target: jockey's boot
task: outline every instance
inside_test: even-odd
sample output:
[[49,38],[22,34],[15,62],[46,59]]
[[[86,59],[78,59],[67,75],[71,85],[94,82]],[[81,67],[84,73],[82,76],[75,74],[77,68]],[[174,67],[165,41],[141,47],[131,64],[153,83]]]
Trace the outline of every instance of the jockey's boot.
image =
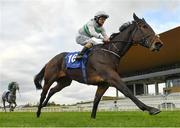
[[84,47],[80,53],[76,56],[76,60],[78,60],[82,59],[82,58],[84,54],[89,48],[85,46]]

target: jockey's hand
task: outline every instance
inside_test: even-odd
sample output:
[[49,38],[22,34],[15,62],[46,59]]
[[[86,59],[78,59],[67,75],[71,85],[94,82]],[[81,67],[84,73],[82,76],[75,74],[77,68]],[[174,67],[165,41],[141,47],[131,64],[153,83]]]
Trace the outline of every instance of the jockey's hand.
[[104,45],[105,44],[106,44],[110,42],[110,39],[108,38],[103,38]]

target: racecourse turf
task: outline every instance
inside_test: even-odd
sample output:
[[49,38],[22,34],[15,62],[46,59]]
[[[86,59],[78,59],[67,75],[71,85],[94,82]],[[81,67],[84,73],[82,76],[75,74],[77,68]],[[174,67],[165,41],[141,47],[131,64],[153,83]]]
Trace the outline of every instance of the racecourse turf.
[[157,115],[153,116],[152,116],[145,112],[137,111],[127,112],[123,111],[125,112],[97,112],[97,118],[95,119],[91,119],[90,116],[90,112],[42,112],[41,117],[37,119],[35,113],[31,112],[11,112],[3,113],[5,112],[0,112],[0,127],[180,127],[180,111],[164,111]]

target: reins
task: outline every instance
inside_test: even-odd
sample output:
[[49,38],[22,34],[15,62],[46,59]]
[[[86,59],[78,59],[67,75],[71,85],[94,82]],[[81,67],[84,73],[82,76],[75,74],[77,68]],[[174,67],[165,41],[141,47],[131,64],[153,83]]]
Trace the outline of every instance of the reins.
[[[122,43],[120,42],[125,43],[126,43],[125,48],[124,49],[128,48],[130,45],[134,44],[133,41],[117,40],[111,40],[110,43],[110,45],[108,45],[113,47],[118,51],[116,52],[120,52],[119,48],[115,45],[118,43]],[[125,50],[122,50],[122,51],[121,55],[120,55],[115,52],[111,50],[108,50],[111,48],[106,49],[102,48],[101,50],[108,52],[114,55],[119,58],[122,56],[123,56]],[[136,28],[133,32],[132,30],[133,34],[132,37],[134,35],[134,31],[136,31]]]
[[[151,33],[147,35],[144,34],[141,29],[138,28],[140,27],[136,25],[139,23],[135,22],[133,23],[136,23],[133,30],[129,33],[131,37],[130,36],[128,41],[122,40],[117,40],[119,39],[113,40],[117,35],[121,34],[120,32],[114,35],[116,36],[112,36],[112,38],[110,38],[110,42],[107,49],[105,48],[100,49],[107,52],[108,52],[118,57],[118,58],[122,57],[125,53],[130,47],[130,46],[134,45],[135,47],[138,43],[138,42],[142,43],[140,44],[146,47],[148,47],[148,45],[150,45],[147,39],[154,34]],[[134,36],[138,29],[139,31],[140,29],[140,31],[143,36],[140,40],[136,41],[132,40],[134,39]],[[126,43],[124,47],[122,48],[124,49],[119,49],[117,45],[115,45],[119,43]],[[116,49],[114,51],[111,49],[112,47]],[[130,40],[132,41],[129,41]]]

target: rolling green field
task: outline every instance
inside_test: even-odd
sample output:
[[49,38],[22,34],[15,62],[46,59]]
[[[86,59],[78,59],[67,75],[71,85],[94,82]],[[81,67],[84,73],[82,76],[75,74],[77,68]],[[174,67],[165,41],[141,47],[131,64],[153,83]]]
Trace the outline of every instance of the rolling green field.
[[0,127],[13,127],[11,126],[18,127],[180,127],[180,111],[164,111],[159,114],[154,116],[150,116],[149,114],[145,112],[136,111],[134,112],[98,112],[97,114],[97,118],[95,119],[91,119],[90,116],[90,112],[49,112],[45,113],[45,112],[42,113],[40,118],[36,118],[35,113],[29,112],[14,112],[8,113],[0,112]]

